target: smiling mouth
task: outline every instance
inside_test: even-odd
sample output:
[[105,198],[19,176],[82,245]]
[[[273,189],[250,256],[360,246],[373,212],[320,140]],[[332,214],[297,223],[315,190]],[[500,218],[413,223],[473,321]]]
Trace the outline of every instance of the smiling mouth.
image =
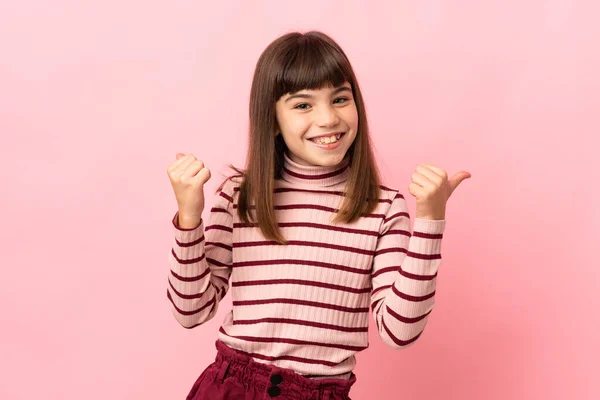
[[310,140],[317,144],[323,145],[327,145],[335,143],[339,141],[345,134],[345,132],[343,132],[336,135],[328,136],[329,137],[312,138],[308,140]]

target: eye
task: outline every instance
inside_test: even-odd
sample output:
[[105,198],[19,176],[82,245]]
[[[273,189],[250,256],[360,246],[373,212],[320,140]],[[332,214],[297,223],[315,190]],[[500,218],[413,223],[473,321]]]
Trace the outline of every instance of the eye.
[[[303,110],[307,109],[307,107],[311,107],[306,103],[302,103],[297,105],[293,108]],[[306,107],[304,107],[305,105]]]
[[[341,97],[334,100],[334,104],[335,103],[338,102],[337,105],[338,104],[342,104],[348,101],[349,99],[345,97]],[[339,102],[338,101],[338,100],[342,100],[342,102]]]

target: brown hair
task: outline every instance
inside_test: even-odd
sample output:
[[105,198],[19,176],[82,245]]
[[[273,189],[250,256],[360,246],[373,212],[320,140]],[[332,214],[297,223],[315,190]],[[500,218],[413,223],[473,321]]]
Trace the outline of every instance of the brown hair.
[[[334,40],[322,32],[311,31],[304,34],[297,32],[288,33],[274,40],[262,53],[257,63],[251,88],[249,110],[249,143],[245,171],[230,165],[242,178],[238,203],[238,213],[240,220],[250,224],[250,201],[255,201],[257,223],[263,235],[282,244],[287,243],[277,224],[274,206],[274,179],[280,179],[284,161],[284,152],[287,148],[279,129],[276,117],[275,106],[281,96],[305,89],[320,89],[327,86],[337,87],[346,82],[350,83],[358,113],[358,130],[355,140],[348,150],[351,167],[343,203],[333,221],[354,222],[364,213],[371,213],[378,204],[381,180],[372,150],[364,102],[357,80],[347,56]],[[223,181],[217,192],[225,185]]]

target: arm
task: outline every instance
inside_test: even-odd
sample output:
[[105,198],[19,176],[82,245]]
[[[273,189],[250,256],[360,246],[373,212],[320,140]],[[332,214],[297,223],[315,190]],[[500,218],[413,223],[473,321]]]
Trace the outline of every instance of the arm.
[[232,259],[233,195],[234,184],[229,179],[216,199],[214,205],[210,211],[208,224],[205,229],[203,218],[195,228],[187,229],[179,227],[177,212],[172,222],[174,227],[175,241],[168,258],[170,269],[168,280],[167,296],[170,301],[170,307],[174,316],[180,324],[186,328],[193,328],[210,320],[216,313],[219,301],[224,297],[228,290]]
[[382,225],[373,262],[371,304],[379,335],[385,343],[396,349],[401,349],[407,347],[416,341],[423,331],[427,322],[428,316],[433,309],[437,272],[441,262],[440,250],[445,220],[416,219],[414,225],[414,234],[410,234],[410,218],[404,197],[398,193],[394,199]]

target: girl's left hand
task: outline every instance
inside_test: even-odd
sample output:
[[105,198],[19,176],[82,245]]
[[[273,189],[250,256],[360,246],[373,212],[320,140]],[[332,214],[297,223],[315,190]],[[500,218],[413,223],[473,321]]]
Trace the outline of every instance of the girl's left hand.
[[408,186],[409,191],[416,199],[416,218],[434,220],[444,220],[446,204],[450,196],[461,182],[466,179],[472,177],[469,172],[463,171],[456,173],[452,178],[448,178],[447,173],[442,169],[429,164],[419,164],[412,176],[412,183]]

